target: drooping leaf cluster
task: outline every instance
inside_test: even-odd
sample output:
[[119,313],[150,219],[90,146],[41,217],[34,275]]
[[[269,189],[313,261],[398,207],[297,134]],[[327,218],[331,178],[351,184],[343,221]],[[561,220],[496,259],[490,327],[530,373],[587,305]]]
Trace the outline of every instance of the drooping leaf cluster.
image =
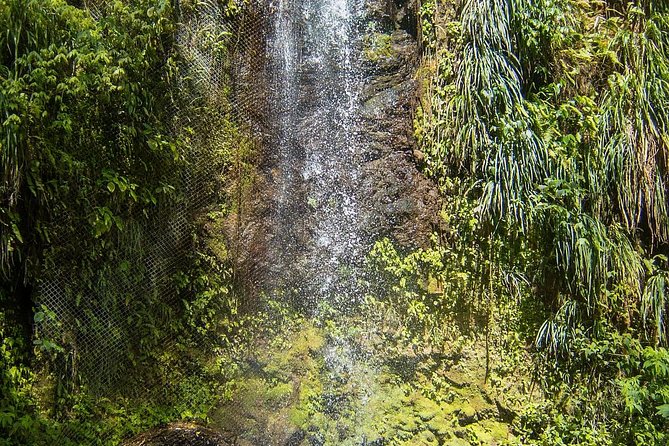
[[602,315],[613,318],[621,308],[632,313],[630,323],[645,324],[649,336],[663,343],[666,339],[664,285],[667,240],[669,169],[666,159],[669,148],[669,46],[668,12],[660,3],[615,3],[545,0],[538,2],[488,0],[462,2],[457,20],[446,32],[458,39],[448,48],[437,48],[436,58],[451,58],[453,68],[438,67],[437,90],[431,101],[431,114],[419,134],[429,155],[428,168],[437,179],[452,176],[474,177],[479,189],[480,214],[492,231],[530,240],[545,258],[534,275],[536,282],[546,284],[546,301],[559,307],[571,299],[591,321]]

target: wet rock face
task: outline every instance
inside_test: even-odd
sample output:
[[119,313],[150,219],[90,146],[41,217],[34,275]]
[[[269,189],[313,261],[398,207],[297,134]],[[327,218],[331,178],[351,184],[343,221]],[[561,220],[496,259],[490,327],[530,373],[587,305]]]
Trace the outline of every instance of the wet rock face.
[[413,77],[420,57],[415,32],[416,17],[413,13],[415,6],[411,1],[406,3],[384,0],[372,0],[366,5],[371,25],[364,39],[363,65],[366,81],[361,100],[362,136],[366,160],[363,170],[362,194],[370,199],[366,201],[370,235],[376,236],[389,236],[400,244],[411,247],[427,246],[432,231],[436,227],[439,207],[439,198],[435,185],[419,172],[414,154],[416,146],[412,120],[417,98],[417,84]]
[[368,17],[372,20],[388,29],[401,29],[409,33],[415,39],[417,35],[417,27],[418,23],[416,15],[419,5],[416,0],[368,0],[366,6]]
[[409,151],[415,144],[413,137],[412,115],[415,104],[417,87],[416,82],[412,79],[418,54],[415,41],[403,30],[396,30],[389,34],[373,32],[366,35],[366,48],[362,54],[368,59],[364,61],[365,85],[361,97],[362,106],[361,111],[364,151],[367,158],[376,159],[396,151]]
[[263,91],[251,121],[262,141],[261,175],[248,195],[241,224],[230,225],[237,232],[228,236],[243,243],[237,251],[243,276],[252,276],[260,288],[282,287],[316,300],[321,296],[363,294],[356,287],[355,271],[375,241],[386,236],[407,247],[426,246],[437,223],[439,203],[436,187],[419,172],[414,154],[413,112],[416,106],[417,86],[414,76],[420,56],[416,39],[416,3],[398,0],[283,0],[269,4],[264,23],[269,28],[265,53],[251,55],[254,61],[240,61],[250,67],[237,81],[245,91]]
[[367,173],[363,187],[364,192],[370,197],[370,213],[382,218],[370,221],[370,231],[375,234],[391,236],[397,243],[409,247],[426,247],[430,240],[430,236],[436,224],[437,212],[439,205],[439,196],[433,184],[418,173],[414,164],[404,152],[395,152],[366,164]]

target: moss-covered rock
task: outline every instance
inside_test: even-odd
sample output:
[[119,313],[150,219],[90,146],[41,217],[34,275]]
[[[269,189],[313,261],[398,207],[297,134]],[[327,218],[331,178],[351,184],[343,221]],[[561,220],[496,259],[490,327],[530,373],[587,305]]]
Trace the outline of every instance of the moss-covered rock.
[[505,377],[494,383],[485,383],[485,350],[477,341],[460,338],[437,345],[427,345],[431,340],[403,339],[403,331],[394,331],[375,323],[369,309],[361,307],[361,315],[343,314],[332,308],[323,308],[321,316],[310,318],[300,315],[284,304],[271,303],[267,314],[257,321],[254,330],[261,331],[255,342],[240,359],[233,401],[218,410],[218,417],[212,417],[216,423],[232,423],[231,430],[250,445],[263,444],[283,444],[291,438],[299,444],[345,445],[356,446],[364,444],[411,445],[461,444],[500,444],[513,440],[508,422],[502,421],[496,402],[500,393],[507,392],[510,400],[514,391]]
[[371,32],[364,37],[364,47],[363,54],[366,59],[371,62],[377,62],[382,59],[393,57],[394,53],[392,42],[392,36],[388,34],[377,32]]

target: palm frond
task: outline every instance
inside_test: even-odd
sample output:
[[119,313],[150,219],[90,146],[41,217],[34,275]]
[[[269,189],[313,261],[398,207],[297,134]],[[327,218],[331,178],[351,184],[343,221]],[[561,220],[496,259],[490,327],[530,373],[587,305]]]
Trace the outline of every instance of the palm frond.
[[668,276],[666,271],[660,271],[650,277],[647,281],[642,295],[641,306],[641,312],[645,323],[651,322],[659,343],[665,343],[667,339],[665,320],[668,302],[667,287],[669,284]]
[[[627,20],[620,21],[620,27],[609,45],[609,50],[616,54],[622,69],[609,77],[609,90],[603,95],[600,146],[604,159],[605,173],[613,194],[613,200],[619,211],[622,221],[630,230],[644,224],[649,227],[653,238],[663,242],[669,240],[669,217],[666,200],[667,184],[669,172],[669,137],[669,44],[669,28],[666,16],[657,14],[646,16],[634,3],[627,10]],[[638,32],[634,26],[638,26],[642,29]],[[634,25],[640,21],[642,25]]]

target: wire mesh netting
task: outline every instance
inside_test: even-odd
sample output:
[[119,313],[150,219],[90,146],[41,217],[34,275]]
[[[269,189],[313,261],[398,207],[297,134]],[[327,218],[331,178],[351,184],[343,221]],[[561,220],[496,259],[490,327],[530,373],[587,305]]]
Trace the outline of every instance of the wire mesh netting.
[[[188,267],[195,214],[216,199],[216,178],[222,174],[220,164],[199,161],[215,159],[218,152],[231,141],[220,123],[231,122],[250,139],[257,130],[259,106],[262,102],[261,93],[256,92],[252,81],[264,43],[262,21],[264,4],[260,2],[242,2],[230,4],[213,0],[203,0],[185,9],[176,4],[179,22],[172,53],[179,62],[179,78],[168,113],[173,137],[187,140],[186,167],[181,181],[179,199],[169,206],[156,209],[141,227],[127,229],[129,243],[142,246],[126,261],[133,274],[102,274],[97,284],[82,284],[72,278],[72,273],[57,261],[47,266],[35,300],[46,316],[35,325],[36,338],[50,340],[62,349],[59,373],[65,382],[86,388],[92,395],[105,396],[119,383],[132,360],[129,353],[141,351],[140,339],[149,327],[137,327],[137,312],[151,314],[143,319],[156,325],[168,320],[185,295],[174,281],[175,273]],[[95,20],[105,16],[105,2],[87,1],[86,6]],[[147,383],[145,388],[135,390],[149,398],[164,391],[160,385]],[[187,436],[185,429],[176,429],[172,443],[157,435],[161,441],[154,444],[181,444]],[[76,240],[52,240],[54,245],[77,246]],[[63,436],[76,441],[77,433],[66,429]],[[165,346],[173,340],[161,339]],[[165,75],[157,69],[156,76]]]

